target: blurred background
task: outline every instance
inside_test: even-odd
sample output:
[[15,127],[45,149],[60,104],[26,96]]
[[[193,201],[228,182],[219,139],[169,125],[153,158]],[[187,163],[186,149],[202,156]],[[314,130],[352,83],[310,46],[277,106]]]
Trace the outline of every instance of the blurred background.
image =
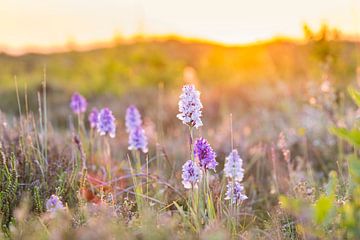
[[[21,105],[36,113],[38,108],[37,92],[42,90],[42,82],[46,77],[49,109],[48,117],[55,128],[67,129],[70,112],[69,100],[72,93],[77,90],[88,99],[91,107],[109,106],[114,112],[118,120],[119,131],[118,140],[126,150],[126,138],[123,120],[126,107],[130,104],[137,104],[144,117],[146,130],[151,142],[150,152],[160,145],[166,149],[171,157],[177,154],[179,144],[186,144],[186,130],[176,118],[178,97],[184,83],[195,83],[199,89],[204,106],[204,126],[199,133],[209,139],[222,160],[230,148],[229,115],[233,115],[235,145],[249,164],[246,166],[256,170],[261,181],[267,181],[264,172],[271,164],[267,159],[281,132],[285,135],[294,160],[294,166],[300,170],[307,170],[308,164],[318,171],[319,177],[337,166],[333,158],[337,148],[335,140],[327,131],[331,125],[345,126],[357,117],[356,110],[343,90],[348,86],[360,84],[359,8],[360,2],[355,0],[288,1],[284,0],[265,1],[255,0],[192,1],[138,0],[72,1],[68,0],[34,1],[19,1],[1,0],[0,7],[0,109],[10,119],[19,113],[16,90],[17,85]],[[257,184],[255,188],[261,188],[265,185]]]

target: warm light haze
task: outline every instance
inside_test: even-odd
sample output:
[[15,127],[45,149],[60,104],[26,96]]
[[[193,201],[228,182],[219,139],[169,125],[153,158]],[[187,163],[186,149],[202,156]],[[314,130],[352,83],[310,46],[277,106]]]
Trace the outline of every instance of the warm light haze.
[[193,1],[188,0],[176,1],[154,0],[132,0],[78,1],[62,0],[36,1],[22,0],[16,1],[2,0],[0,4],[0,48],[9,52],[20,52],[33,49],[41,50],[64,46],[74,42],[78,45],[91,44],[110,41],[116,35],[126,38],[140,34],[145,36],[162,35],[177,35],[214,41],[226,44],[240,44],[282,36],[297,38],[302,38],[302,25],[306,23],[316,30],[322,23],[326,23],[341,30],[344,34],[355,36],[359,30],[359,13],[355,10],[360,8],[360,3],[355,0],[304,0],[300,1],[278,0],[268,1],[254,0],[250,1],[240,0],[207,1],[203,0]]

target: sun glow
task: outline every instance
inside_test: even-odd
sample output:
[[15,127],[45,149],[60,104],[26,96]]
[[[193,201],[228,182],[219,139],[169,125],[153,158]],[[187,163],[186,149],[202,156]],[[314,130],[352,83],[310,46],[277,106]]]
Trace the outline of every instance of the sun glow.
[[126,40],[136,35],[148,36],[173,34],[187,37],[204,39],[227,44],[242,44],[271,38],[277,36],[302,37],[302,24],[307,23],[315,29],[325,22],[347,34],[354,35],[358,32],[359,14],[356,10],[360,5],[354,0],[322,0],[314,1],[310,0],[296,1],[279,0],[267,1],[255,0],[251,1],[237,0],[209,1],[201,0],[197,1],[133,0],[80,1],[63,0],[39,1],[22,1],[21,3],[8,0],[3,0],[0,9],[0,49],[10,51],[20,51],[62,48],[75,45],[79,47],[109,42],[115,36],[120,36]]

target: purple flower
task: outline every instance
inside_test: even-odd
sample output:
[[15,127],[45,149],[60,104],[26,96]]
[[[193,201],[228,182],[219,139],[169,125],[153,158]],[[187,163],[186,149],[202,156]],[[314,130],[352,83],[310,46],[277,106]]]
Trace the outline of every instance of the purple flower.
[[112,138],[116,137],[115,136],[116,127],[115,124],[115,118],[113,115],[111,110],[107,108],[103,108],[98,115],[98,118],[97,129],[101,136],[108,134]]
[[237,181],[242,181],[242,180],[244,176],[243,162],[239,155],[237,150],[235,148],[226,158],[224,169],[225,176],[233,179]]
[[98,121],[98,117],[99,113],[97,108],[93,108],[90,114],[89,115],[88,119],[90,124],[90,127],[93,128],[97,127]]
[[239,182],[229,182],[227,185],[227,189],[225,198],[226,200],[230,200],[231,204],[240,204],[240,203],[248,198],[245,194],[243,185]]
[[138,126],[129,133],[129,145],[128,149],[131,150],[140,150],[140,149],[145,153],[149,152],[148,151],[147,145],[148,145],[147,137],[146,137],[144,129],[140,126]]
[[73,112],[77,114],[84,113],[86,110],[87,106],[87,102],[85,98],[81,95],[79,93],[75,92],[72,96],[71,99],[70,106]]
[[191,160],[189,160],[183,165],[182,170],[182,183],[184,186],[184,188],[189,189],[196,187],[197,187],[197,183],[199,182],[202,175],[201,169],[197,166],[195,162]]
[[53,194],[47,201],[46,203],[46,207],[47,211],[52,212],[52,213],[64,208],[64,206],[60,199],[59,198],[59,197]]
[[203,106],[202,105],[200,99],[200,92],[196,90],[194,85],[185,85],[182,89],[182,94],[180,95],[179,106],[179,112],[180,112],[177,116],[178,119],[182,120],[183,123],[190,126],[190,127],[194,127],[195,126],[197,128],[203,125],[201,118],[202,114],[201,110]]
[[205,170],[207,169],[211,169],[215,171],[215,169],[218,164],[215,158],[216,158],[216,154],[213,150],[205,138],[200,138],[196,140],[194,147],[194,157],[198,159],[200,167],[201,167]]
[[133,105],[132,105],[128,107],[126,111],[125,123],[126,127],[126,131],[129,133],[134,129],[142,125],[142,122],[140,113],[137,108]]

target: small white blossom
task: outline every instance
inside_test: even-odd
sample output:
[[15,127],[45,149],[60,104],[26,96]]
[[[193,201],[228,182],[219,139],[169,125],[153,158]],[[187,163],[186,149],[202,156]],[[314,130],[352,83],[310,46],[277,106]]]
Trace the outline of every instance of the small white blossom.
[[196,164],[194,161],[190,160],[189,160],[183,165],[182,170],[182,179],[183,179],[182,183],[186,189],[190,189],[194,187],[197,187],[197,183],[198,183],[202,175],[201,170]]
[[239,182],[229,182],[227,185],[226,197],[225,198],[226,200],[230,200],[231,204],[239,204],[243,201],[249,198],[244,194],[244,186]]
[[243,161],[240,157],[237,150],[235,148],[226,158],[224,169],[225,176],[231,178],[236,181],[242,181],[242,180],[244,176]]
[[47,201],[46,203],[46,207],[47,211],[53,213],[59,210],[64,209],[64,206],[62,202],[58,196],[53,194]]
[[177,116],[178,119],[182,120],[183,123],[192,127],[196,127],[197,128],[203,125],[202,121],[201,120],[202,112],[201,110],[203,106],[202,105],[200,99],[200,92],[196,90],[194,85],[185,85],[182,90],[182,94],[180,95],[179,108],[179,112],[180,112]]

